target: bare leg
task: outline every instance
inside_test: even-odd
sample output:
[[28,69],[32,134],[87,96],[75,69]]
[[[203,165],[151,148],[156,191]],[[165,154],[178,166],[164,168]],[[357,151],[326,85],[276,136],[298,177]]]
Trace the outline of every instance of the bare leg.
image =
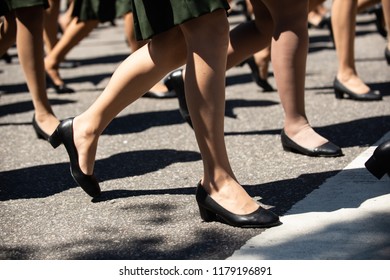
[[138,49],[145,45],[148,41],[149,40],[140,41],[136,40],[135,36],[134,27],[133,14],[131,11],[123,16],[124,22],[124,29],[128,43],[128,44],[133,53],[134,52]]
[[[226,150],[224,138],[225,86],[226,53],[229,41],[228,34],[229,27],[223,9],[190,21],[182,25],[183,32],[187,45],[187,59],[185,81],[186,96],[188,101],[188,106],[199,148],[202,155],[204,167],[204,173],[202,184],[209,194],[221,205],[233,213],[242,214],[251,213],[259,207],[237,182],[230,166]],[[212,39],[214,47],[210,48],[208,43]]]
[[[185,63],[185,44],[179,28],[174,28],[162,34],[155,36],[152,41],[132,54],[123,62],[119,66],[113,74],[107,86],[102,93],[89,109],[74,119],[73,123],[75,144],[79,154],[79,162],[81,170],[86,174],[92,174],[93,171],[98,138],[106,127],[118,113],[145,93],[154,84],[161,79],[167,73],[179,67]],[[181,56],[182,60],[178,60]]]
[[43,50],[43,8],[39,6],[36,7],[16,9],[15,11],[17,26],[17,44],[19,59],[24,72],[28,87],[31,94],[34,107],[36,120],[41,128],[49,135],[53,132],[58,124],[58,120],[54,115],[47,97],[45,79],[43,57],[44,57]]
[[74,18],[70,24],[61,38],[52,50],[45,58],[45,68],[47,73],[56,85],[63,85],[64,83],[60,76],[58,69],[59,65],[65,58],[69,51],[74,47],[84,38],[96,27],[98,26],[99,22],[98,20],[91,20],[79,22],[77,18]]
[[308,22],[314,26],[319,27],[320,24],[323,19],[323,18],[327,12],[326,8],[323,6],[323,2],[325,2],[325,0],[309,0],[309,5]]
[[261,1],[253,0],[252,4],[255,17],[255,24],[252,22],[241,24],[230,32],[230,45],[228,51],[228,55],[227,68],[232,67],[259,50],[266,47],[270,44],[272,35],[274,37],[272,49],[274,71],[279,93],[285,114],[285,123],[284,127],[286,134],[298,144],[306,148],[315,148],[329,141],[313,130],[309,124],[305,111],[304,86],[306,68],[307,46],[308,42],[307,25],[307,1],[297,1],[294,6],[284,13],[276,7],[291,7],[291,4],[284,0],[276,1]]
[[[267,83],[269,66],[271,59],[271,52],[270,43],[268,46],[257,52],[253,54],[254,59],[256,66],[257,66],[260,80],[264,81],[265,82],[263,83]],[[248,16],[249,14],[251,18],[253,18],[254,10],[252,6],[252,4],[250,0],[245,0],[246,2]],[[269,85],[269,89],[266,90],[270,91],[274,89]],[[264,90],[265,85],[268,85],[268,84],[264,84],[263,88]]]
[[256,0],[252,0],[252,5],[255,16],[255,21],[246,22],[239,25],[230,31],[230,43],[228,48],[227,69],[229,69],[235,66],[254,54],[255,53],[260,51],[265,48],[269,47],[271,42],[272,32],[274,28],[273,21],[268,10],[261,1]]
[[271,50],[270,46],[269,46],[260,51],[255,53],[254,56],[255,62],[259,69],[260,78],[263,80],[267,80],[268,78],[268,74],[269,64],[271,60]]
[[44,40],[47,53],[48,52],[50,52],[54,47],[58,41],[57,35],[58,29],[58,21],[60,6],[60,0],[49,0],[49,4],[50,6],[49,8],[45,10],[44,31]]
[[[328,142],[327,140],[315,132],[311,127],[308,122],[305,111],[305,86],[306,62],[308,47],[307,17],[308,11],[308,2],[303,0],[294,2],[294,6],[287,0],[281,0],[275,1],[265,0],[263,1],[269,10],[275,24],[271,50],[272,52],[272,60],[276,83],[285,114],[285,132],[292,140],[301,146],[312,149]],[[290,7],[287,9],[281,9],[278,7]]]
[[332,23],[336,48],[336,52],[338,57],[338,69],[337,78],[345,87],[357,94],[366,94],[370,89],[360,78],[357,73],[355,66],[354,44],[357,8],[357,0],[334,0],[332,7]]
[[71,0],[67,2],[69,3],[69,5],[67,9],[63,14],[59,16],[58,22],[61,27],[62,31],[65,32],[65,31],[69,25],[72,20],[72,14],[73,10],[74,2],[75,1]]
[[[147,40],[141,41],[137,41],[135,37],[134,30],[133,13],[127,13],[124,17],[124,24],[126,37],[128,41],[128,43],[130,47],[133,52],[140,48],[148,42]],[[164,83],[160,82],[159,82],[153,86],[149,91],[161,93],[167,92],[168,90]]]
[[[304,88],[308,39],[307,28],[307,1],[300,1],[297,9],[291,9],[291,14],[289,9],[288,15],[281,13],[279,8],[285,6],[292,6],[286,1],[277,1],[274,3],[267,3],[270,1],[261,1],[253,0],[252,5],[255,16],[255,21],[246,22],[239,25],[230,31],[230,44],[228,49],[227,70],[238,64],[260,50],[269,46],[273,33],[276,39],[274,43],[278,48],[278,51],[272,50],[278,64],[274,69],[277,82],[282,88],[278,90],[285,113],[285,124],[284,129],[287,135],[295,142],[302,147],[308,149],[312,149],[321,146],[329,141],[314,131],[310,125],[306,116],[305,109]],[[283,64],[287,61],[287,69]],[[339,151],[335,151],[335,154],[339,155]],[[273,11],[272,16],[270,11]]]
[[[204,163],[204,170],[203,184],[205,188],[222,206],[237,214],[253,212],[259,207],[236,181],[228,161],[223,135],[225,66],[226,62],[226,50],[228,42],[228,24],[220,21],[227,17],[222,9],[211,14],[189,21],[182,26],[183,33],[187,44],[187,70],[186,81],[190,106],[190,111],[193,115],[195,133],[197,138]],[[170,71],[184,64],[186,55],[186,46],[179,28],[174,28],[162,34],[155,36],[150,43],[132,54],[117,69],[102,94],[87,111],[75,118],[73,123],[75,144],[78,151],[80,167],[85,174],[92,174],[98,142],[98,138],[104,129],[121,110],[141,96],[152,85]],[[211,50],[206,44],[199,44],[199,42],[209,42],[212,37],[214,42],[219,42],[218,47]],[[215,30],[208,28],[200,28],[207,26],[219,27]],[[196,41],[197,47],[192,46]]]

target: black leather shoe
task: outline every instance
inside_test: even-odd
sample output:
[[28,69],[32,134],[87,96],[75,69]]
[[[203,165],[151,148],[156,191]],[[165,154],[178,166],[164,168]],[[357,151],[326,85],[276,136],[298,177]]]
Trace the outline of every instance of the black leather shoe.
[[49,135],[42,130],[39,126],[37,122],[36,123],[35,115],[34,115],[32,120],[32,124],[38,138],[38,139],[42,139],[47,141],[49,139]]
[[168,90],[167,92],[161,92],[149,91],[144,94],[143,97],[150,98],[159,99],[163,99],[172,98],[176,97],[176,92],[172,90]]
[[355,93],[348,89],[336,78],[335,77],[334,84],[334,88],[335,94],[337,99],[341,99],[344,98],[344,94],[348,95],[350,99],[351,99],[359,101],[377,101],[382,100],[382,95],[378,94],[371,90],[364,94],[359,94]]
[[173,89],[176,93],[177,99],[178,97],[179,107],[179,111],[183,119],[192,127],[193,127],[192,123],[186,102],[185,91],[183,76],[183,70],[180,69],[175,71],[168,75],[168,76],[165,80],[165,85],[166,85],[168,89]]
[[235,214],[227,210],[214,201],[204,189],[200,182],[197,184],[196,199],[199,207],[201,218],[206,222],[217,221],[222,222],[235,227],[250,228],[266,228],[280,225],[281,223],[278,216],[272,212],[263,208],[260,205],[257,210],[250,214],[242,215]]
[[263,92],[272,92],[276,90],[270,85],[266,79],[264,79],[260,78],[260,75],[258,67],[253,57],[251,57],[244,61],[242,65],[246,64],[250,67],[251,71],[251,75],[253,80],[257,85],[263,89]]
[[387,172],[390,177],[390,140],[388,140],[377,147],[374,152],[372,156],[366,161],[365,165],[368,171],[373,174],[373,175],[379,179],[381,179]]
[[52,80],[48,74],[46,74],[46,79],[47,85],[48,87],[52,87],[58,95],[59,94],[74,93],[75,91],[74,89],[67,87],[65,83],[60,85],[55,84],[53,80]]
[[390,50],[387,46],[385,49],[385,53],[384,51],[385,55],[385,57],[388,65],[390,65]]
[[335,157],[342,156],[343,154],[341,148],[331,142],[328,142],[320,146],[313,149],[308,149],[301,146],[296,143],[291,139],[289,138],[283,129],[281,133],[281,140],[283,148],[285,151],[289,151],[302,154],[304,155],[316,157]]
[[92,197],[96,197],[100,195],[101,192],[100,187],[94,175],[87,175],[82,172],[79,165],[78,156],[78,152],[74,144],[73,131],[73,118],[64,120],[60,123],[54,133],[48,139],[53,148],[57,148],[61,144],[63,143],[66,149],[69,156],[70,162],[70,171],[72,176],[76,182],[86,193]]

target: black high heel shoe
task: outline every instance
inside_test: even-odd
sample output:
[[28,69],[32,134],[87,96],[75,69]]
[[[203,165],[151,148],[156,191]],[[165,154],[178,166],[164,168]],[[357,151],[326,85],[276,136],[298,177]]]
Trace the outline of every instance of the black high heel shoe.
[[384,54],[388,65],[390,65],[390,49],[387,47],[386,46]]
[[184,84],[183,75],[183,70],[181,69],[175,71],[168,75],[166,79],[165,80],[165,85],[166,85],[168,89],[173,89],[176,93],[177,99],[178,97],[179,107],[179,111],[183,119],[193,128],[192,122],[188,109],[186,101]]
[[348,95],[350,99],[360,101],[377,101],[382,100],[382,96],[379,94],[375,93],[375,91],[371,90],[364,94],[359,94],[355,93],[348,89],[336,78],[335,77],[334,83],[334,87],[335,95],[337,99],[341,99],[344,98],[344,94]]
[[281,223],[278,216],[272,212],[263,208],[260,205],[257,210],[250,214],[242,215],[235,214],[227,210],[214,201],[204,189],[200,182],[199,182],[197,186],[196,195],[196,199],[199,207],[200,213],[201,218],[206,222],[217,221],[222,222],[235,227],[248,228],[267,228],[280,225]]
[[260,78],[260,75],[258,67],[253,57],[250,57],[241,64],[243,65],[247,63],[251,70],[251,75],[253,80],[257,85],[263,89],[263,92],[272,92],[276,90],[270,85],[266,79],[264,79]]
[[144,94],[143,97],[160,99],[173,98],[177,96],[176,92],[172,86],[172,82],[167,80],[169,80],[169,77],[168,77],[164,80],[164,84],[167,88],[167,92],[163,92],[149,91]]
[[49,135],[42,130],[36,121],[35,117],[35,113],[33,116],[32,123],[34,129],[38,138],[38,139],[42,139],[48,141],[49,137]]
[[390,177],[390,140],[388,140],[377,147],[374,152],[372,156],[366,161],[365,165],[368,171],[373,174],[376,178],[381,179],[387,172]]
[[47,85],[48,87],[52,87],[58,95],[59,94],[74,93],[75,91],[74,89],[67,87],[65,83],[60,85],[55,84],[54,82],[48,74],[46,72],[46,79]]
[[64,120],[60,123],[54,133],[50,136],[48,140],[53,147],[53,148],[57,148],[59,145],[64,144],[70,159],[70,171],[73,178],[76,182],[86,193],[92,197],[96,197],[100,195],[101,192],[99,184],[96,179],[94,175],[88,175],[84,174],[80,168],[78,158],[78,152],[74,144],[73,131],[73,118]]
[[296,143],[291,139],[288,137],[283,128],[281,134],[281,139],[282,145],[284,150],[287,151],[298,153],[309,156],[318,157],[335,157],[342,156],[343,154],[341,148],[331,142],[328,142],[320,146],[313,149],[308,149],[301,146]]

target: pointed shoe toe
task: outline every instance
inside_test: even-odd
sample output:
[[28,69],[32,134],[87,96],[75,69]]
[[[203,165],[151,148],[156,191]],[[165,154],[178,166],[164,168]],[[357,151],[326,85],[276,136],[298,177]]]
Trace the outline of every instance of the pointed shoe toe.
[[64,94],[71,93],[75,93],[75,90],[69,87],[65,84],[59,85],[53,85],[55,84],[52,85],[57,94]]
[[331,142],[327,142],[327,143],[313,149],[314,154],[318,156],[331,157],[335,157],[344,155],[343,154],[341,148]]
[[46,73],[46,82],[48,86],[53,88],[57,94],[64,94],[71,93],[75,93],[75,90],[69,87],[64,83],[59,85],[55,84],[51,77]]
[[358,94],[352,91],[347,88],[336,78],[335,77],[333,88],[334,86],[335,95],[337,99],[343,99],[345,94],[346,95],[352,100],[361,101],[378,101],[382,100],[382,96],[374,91],[370,89],[367,93],[363,94]]
[[301,154],[314,157],[334,157],[343,156],[343,153],[340,147],[331,142],[328,142],[320,146],[313,149],[311,149],[305,148],[299,145],[287,136],[287,135],[283,129],[281,133],[281,139],[282,145],[284,150]]
[[206,222],[217,221],[227,224],[231,226],[243,228],[268,228],[276,226],[281,225],[281,223],[278,216],[272,212],[261,207],[261,206],[255,211],[249,214],[243,215],[235,214],[227,210],[221,206],[215,201],[211,197],[204,189],[200,182],[199,182],[197,187],[196,196],[201,218]]
[[84,174],[80,168],[78,158],[78,152],[74,144],[73,131],[73,118],[69,118],[61,122],[53,134],[48,139],[53,148],[57,148],[59,145],[64,144],[68,154],[70,161],[70,171],[73,178],[76,182],[86,193],[92,197],[96,197],[100,195],[101,192],[99,184],[94,175],[88,175]]
[[259,69],[255,61],[253,56],[243,62],[242,64],[248,64],[249,67],[251,71],[251,75],[253,80],[257,85],[263,89],[263,92],[272,92],[276,90],[270,85],[266,79],[264,79],[260,78],[260,74]]

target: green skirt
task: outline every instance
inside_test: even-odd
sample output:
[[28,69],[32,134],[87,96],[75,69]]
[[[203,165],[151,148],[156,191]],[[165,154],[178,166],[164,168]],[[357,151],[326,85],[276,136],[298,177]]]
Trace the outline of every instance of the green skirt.
[[127,13],[132,12],[131,0],[75,0],[74,9],[72,15],[76,17],[81,21],[94,20],[98,20],[101,22],[113,21],[116,17],[120,17]]
[[131,0],[116,0],[116,17],[120,17],[130,12],[132,12],[132,4]]
[[143,40],[148,39],[157,34],[164,32],[177,25],[179,25],[189,20],[214,11],[220,9],[228,10],[229,6],[226,0],[132,0],[134,20],[134,25],[136,37],[139,40]]
[[42,5],[45,9],[49,7],[48,0],[1,0],[0,5],[0,16],[8,14],[11,11],[20,8],[24,8],[38,6]]

